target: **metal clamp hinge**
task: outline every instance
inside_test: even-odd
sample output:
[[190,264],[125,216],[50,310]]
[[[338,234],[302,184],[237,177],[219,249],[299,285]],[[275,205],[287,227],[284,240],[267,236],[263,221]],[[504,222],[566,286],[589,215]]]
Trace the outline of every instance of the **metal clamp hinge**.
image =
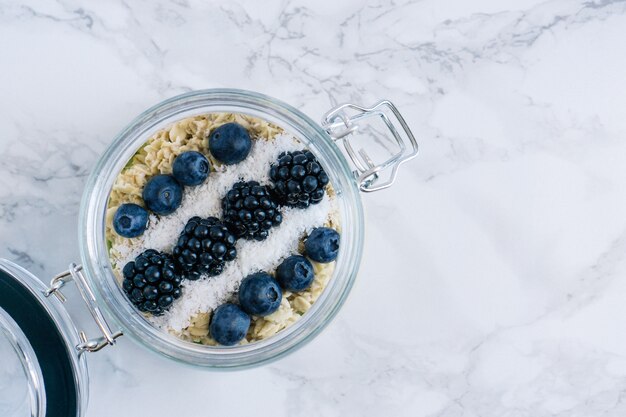
[[68,270],[56,275],[51,281],[49,288],[44,291],[44,296],[48,297],[53,294],[62,302],[66,302],[66,298],[60,290],[67,282],[74,281],[78,290],[95,322],[102,333],[102,337],[88,339],[84,331],[79,332],[80,343],[75,346],[79,353],[86,352],[96,352],[109,345],[114,345],[117,338],[123,335],[122,331],[113,332],[96,303],[95,297],[82,272],[82,266],[73,263],[69,265]]
[[[348,155],[356,167],[355,173],[361,191],[368,192],[377,191],[391,186],[395,181],[398,168],[401,164],[417,156],[418,152],[418,144],[410,129],[398,110],[389,100],[383,100],[368,109],[351,103],[343,104],[326,113],[322,122],[322,126],[335,141],[341,141]],[[357,131],[362,120],[374,116],[380,117],[388,128],[399,147],[399,151],[381,164],[375,164],[364,149],[360,149],[357,153],[348,139],[349,136]],[[406,137],[404,137],[384,111],[385,108],[389,109],[399,123]],[[388,179],[380,182],[380,174],[384,171],[389,171]],[[357,113],[350,116],[346,110],[353,110]]]

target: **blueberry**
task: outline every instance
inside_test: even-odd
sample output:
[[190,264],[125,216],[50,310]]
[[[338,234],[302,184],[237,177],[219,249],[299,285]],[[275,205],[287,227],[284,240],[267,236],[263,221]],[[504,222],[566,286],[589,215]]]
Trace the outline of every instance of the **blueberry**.
[[195,186],[204,182],[208,176],[210,171],[210,164],[207,158],[202,153],[194,151],[188,151],[180,154],[176,157],[173,163],[173,175],[182,185],[189,186]]
[[143,234],[147,226],[148,220],[148,213],[146,209],[136,204],[129,203],[127,204],[123,204],[119,206],[114,216],[113,222],[113,226],[116,232],[122,237],[131,238],[139,236]]
[[250,325],[250,317],[235,304],[226,303],[216,308],[213,314],[210,325],[210,333],[213,338],[222,345],[229,346],[235,345],[244,338]]
[[277,281],[270,275],[264,272],[259,272],[247,276],[241,283],[239,290],[239,302],[243,310],[252,315],[263,316],[269,315],[278,309],[281,303],[282,297],[282,291]]
[[235,164],[244,160],[248,155],[251,149],[252,144],[249,134],[245,128],[239,124],[235,123],[228,123],[219,127],[212,132],[209,137],[209,148],[213,156],[219,161],[227,165]]
[[313,281],[314,277],[314,270],[310,261],[303,256],[297,255],[292,255],[283,261],[278,267],[276,273],[276,279],[278,282],[284,289],[295,292],[307,289]]
[[151,178],[145,186],[143,190],[143,199],[148,209],[160,215],[167,215],[172,213],[180,206],[182,199],[182,195],[183,189],[179,182],[171,175],[158,175]]
[[337,256],[339,248],[340,236],[338,232],[333,229],[326,227],[321,227],[313,230],[306,240],[305,243],[305,252],[308,257],[317,262],[326,263],[334,261]]

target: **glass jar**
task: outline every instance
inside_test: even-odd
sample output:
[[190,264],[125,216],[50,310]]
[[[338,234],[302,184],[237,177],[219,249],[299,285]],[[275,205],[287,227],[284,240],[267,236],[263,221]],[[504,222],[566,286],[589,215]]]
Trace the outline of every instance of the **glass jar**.
[[[337,107],[326,114],[321,125],[287,104],[257,93],[230,89],[218,89],[190,92],[165,101],[145,111],[119,134],[97,162],[87,182],[80,208],[79,225],[79,246],[82,265],[71,264],[68,271],[57,275],[46,290],[26,271],[4,260],[0,265],[17,283],[24,281],[35,297],[36,304],[43,304],[45,311],[57,324],[67,352],[69,368],[73,369],[76,384],[78,416],[84,407],[85,390],[86,378],[85,352],[93,352],[115,343],[115,339],[123,334],[166,357],[195,366],[213,369],[240,369],[261,364],[278,358],[307,343],[328,324],[342,306],[352,286],[358,270],[362,254],[364,234],[364,218],[360,193],[380,190],[392,184],[400,164],[417,155],[417,143],[405,122],[391,102],[383,101],[370,108],[347,104]],[[341,245],[333,276],[317,301],[297,322],[268,339],[248,344],[229,347],[211,347],[187,342],[154,327],[131,304],[116,281],[109,259],[105,236],[105,215],[109,193],[117,175],[140,146],[155,132],[183,118],[212,112],[244,113],[274,123],[293,135],[314,153],[325,169],[335,190],[341,226]],[[350,141],[351,135],[371,117],[378,117],[385,123],[397,145],[397,152],[381,164],[375,164],[364,150],[355,151]],[[102,334],[89,340],[83,332],[77,332],[62,307],[62,286],[73,280]],[[336,143],[344,146],[347,159]]]

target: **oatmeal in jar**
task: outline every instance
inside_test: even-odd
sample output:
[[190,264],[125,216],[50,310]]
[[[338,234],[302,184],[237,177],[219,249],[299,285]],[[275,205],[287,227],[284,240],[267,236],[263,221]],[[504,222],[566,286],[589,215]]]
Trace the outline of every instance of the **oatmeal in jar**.
[[156,327],[191,342],[207,345],[235,345],[269,338],[294,323],[312,307],[332,277],[340,242],[339,216],[333,188],[325,171],[313,153],[295,137],[274,124],[248,115],[228,113],[210,113],[183,119],[153,134],[128,162],[114,183],[108,200],[106,234],[110,261],[121,286],[129,301]]

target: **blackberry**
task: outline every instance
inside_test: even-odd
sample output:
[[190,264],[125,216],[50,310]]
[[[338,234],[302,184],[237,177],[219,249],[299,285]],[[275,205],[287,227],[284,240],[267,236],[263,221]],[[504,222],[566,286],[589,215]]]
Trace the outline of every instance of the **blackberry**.
[[270,171],[270,178],[273,183],[273,191],[280,203],[291,207],[306,208],[311,204],[318,204],[324,197],[325,187],[329,182],[328,176],[315,157],[309,150],[303,150],[302,151],[284,152],[279,155],[278,161],[271,166]]
[[282,223],[282,215],[276,202],[271,195],[268,187],[260,185],[257,181],[240,181],[235,184],[222,200],[223,216],[225,222],[229,228],[238,238],[253,239],[261,241],[268,237],[269,229]]
[[172,258],[167,254],[150,249],[137,256],[134,261],[128,262],[123,269],[124,280],[122,286],[123,290],[134,305],[142,312],[149,312],[157,316],[163,314],[172,305],[173,301],[181,296],[181,277]]
[[237,254],[235,246],[236,238],[220,220],[214,217],[202,218],[196,216],[189,220],[179,237],[177,244],[173,250],[174,259],[182,271],[183,277],[190,280],[196,280],[204,273],[212,276],[220,274],[223,270],[225,262],[235,259]]

